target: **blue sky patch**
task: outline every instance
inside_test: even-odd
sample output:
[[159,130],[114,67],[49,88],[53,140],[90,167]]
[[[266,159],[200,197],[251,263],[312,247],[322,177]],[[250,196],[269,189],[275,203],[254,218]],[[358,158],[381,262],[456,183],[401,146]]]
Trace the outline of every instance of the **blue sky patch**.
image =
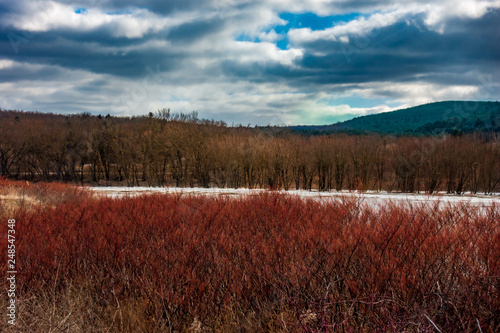
[[281,40],[277,41],[277,44],[276,42],[277,47],[283,50],[286,50],[288,48],[288,44],[289,42],[288,37],[286,37]]
[[322,30],[333,27],[335,24],[342,23],[346,23],[355,19],[363,15],[359,13],[353,13],[341,15],[327,16],[319,16],[313,13],[294,14],[292,13],[280,13],[280,18],[289,22],[283,26],[278,26],[274,29],[278,34],[283,33],[287,33],[291,29],[309,28],[314,31],[315,30]]
[[85,14],[87,13],[87,9],[85,8],[78,8],[73,11],[77,14]]

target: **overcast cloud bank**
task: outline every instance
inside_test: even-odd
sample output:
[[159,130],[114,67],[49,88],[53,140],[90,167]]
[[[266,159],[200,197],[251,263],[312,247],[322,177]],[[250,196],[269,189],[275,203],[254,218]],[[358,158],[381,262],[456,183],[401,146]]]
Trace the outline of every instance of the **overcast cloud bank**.
[[442,100],[498,100],[500,89],[500,1],[473,0],[443,1],[343,1],[283,0],[249,1],[223,0],[201,1],[186,0],[164,1],[113,0],[103,1],[0,1],[0,107],[7,109],[39,110],[45,112],[137,115],[165,107],[177,112],[198,111],[201,117],[219,119],[241,124],[325,124],[361,115]]

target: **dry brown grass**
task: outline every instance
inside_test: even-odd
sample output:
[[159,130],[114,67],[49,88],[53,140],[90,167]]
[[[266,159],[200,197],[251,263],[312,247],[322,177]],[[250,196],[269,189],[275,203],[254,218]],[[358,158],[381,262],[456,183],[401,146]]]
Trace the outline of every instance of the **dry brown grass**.
[[42,204],[41,202],[30,196],[19,193],[19,190],[15,189],[11,189],[5,194],[0,194],[0,217],[5,218],[14,215],[17,210],[31,211],[33,208]]
[[11,218],[19,211],[30,212],[37,208],[54,207],[58,204],[88,198],[94,195],[91,192],[76,186],[58,183],[35,183],[24,181],[14,181],[3,178],[0,178],[0,219],[6,219]]
[[[99,297],[100,291],[86,283],[77,287],[76,284],[67,286],[63,291],[49,288],[40,291],[37,296],[33,296],[29,298],[18,297],[16,326],[9,325],[4,319],[0,323],[0,332],[82,332],[166,332],[170,331],[166,325],[156,323],[153,315],[143,310],[148,308],[147,300],[131,298],[125,300],[116,298],[108,302]],[[0,307],[4,309],[8,306],[6,297],[1,297],[0,302]]]

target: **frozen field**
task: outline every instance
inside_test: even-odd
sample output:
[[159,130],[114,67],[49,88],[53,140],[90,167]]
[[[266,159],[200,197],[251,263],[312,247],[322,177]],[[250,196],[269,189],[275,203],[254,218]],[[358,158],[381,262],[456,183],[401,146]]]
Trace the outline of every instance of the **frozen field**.
[[[382,204],[390,201],[396,203],[430,203],[435,202],[455,204],[462,203],[466,203],[480,207],[498,206],[500,202],[500,194],[490,195],[475,194],[451,195],[440,193],[432,195],[422,194],[395,193],[379,192],[366,192],[362,193],[345,191],[340,192],[334,191],[328,192],[324,192],[300,190],[292,190],[288,191],[278,191],[282,193],[299,196],[303,198],[309,198],[321,200],[348,198],[354,197],[359,199],[368,204]],[[169,188],[151,187],[91,187],[90,189],[101,195],[115,197],[132,196],[151,193],[178,193],[194,195],[232,196],[230,197],[256,195],[267,190],[254,189],[206,188],[177,188],[173,187]]]

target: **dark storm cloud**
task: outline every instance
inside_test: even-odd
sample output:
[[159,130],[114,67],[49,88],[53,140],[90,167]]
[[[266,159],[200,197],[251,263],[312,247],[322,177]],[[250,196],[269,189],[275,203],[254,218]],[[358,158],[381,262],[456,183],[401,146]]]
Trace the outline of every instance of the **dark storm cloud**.
[[80,8],[103,8],[110,12],[118,11],[130,8],[147,8],[152,11],[163,14],[169,14],[173,12],[186,11],[205,8],[213,2],[211,1],[187,0],[110,0],[83,0],[79,1],[69,0],[63,0],[58,2],[74,6]]
[[196,40],[201,39],[209,35],[217,32],[222,30],[225,23],[223,19],[219,17],[215,17],[208,20],[204,20],[193,22],[186,23],[173,28],[167,33],[166,38],[174,43],[178,43],[182,44],[187,43],[191,43]]
[[[52,32],[48,33],[40,33],[30,39],[25,39],[21,32],[0,31],[0,57],[10,58],[17,61],[35,64],[41,64],[61,66],[70,69],[85,70],[93,73],[108,74],[132,78],[143,76],[144,71],[147,66],[153,67],[160,64],[162,71],[168,71],[179,65],[186,56],[171,52],[167,49],[163,50],[145,48],[131,51],[122,51],[118,48],[123,45],[121,38],[116,44],[110,43],[111,49],[101,49],[101,43],[89,43],[88,40],[82,41],[78,38],[66,39],[71,36],[68,32],[65,39]],[[19,37],[27,41],[18,45],[19,52],[15,54],[7,33],[15,33]]]
[[56,69],[47,67],[35,68],[24,65],[17,65],[0,71],[0,83],[11,82],[13,83],[21,81],[38,81],[53,80],[59,78],[65,73],[59,69]]
[[22,9],[23,5],[23,3],[22,2],[12,1],[0,1],[0,17],[4,16],[8,14],[18,12]]
[[[489,73],[494,65],[498,65],[500,57],[500,45],[492,41],[500,40],[500,30],[493,28],[500,14],[496,11],[487,14],[484,18],[455,20],[449,23],[451,32],[441,34],[435,31],[427,29],[422,21],[411,24],[401,22],[374,32],[367,36],[355,37],[348,42],[320,40],[304,44],[307,53],[298,63],[302,71],[296,71],[297,78],[306,83],[328,84],[333,83],[349,83],[393,80],[392,81],[412,80],[418,75],[425,75],[429,79],[448,84],[471,84],[470,78],[465,77],[461,80],[457,80],[465,71],[476,70],[480,72]],[[314,55],[320,52],[320,56]]]

